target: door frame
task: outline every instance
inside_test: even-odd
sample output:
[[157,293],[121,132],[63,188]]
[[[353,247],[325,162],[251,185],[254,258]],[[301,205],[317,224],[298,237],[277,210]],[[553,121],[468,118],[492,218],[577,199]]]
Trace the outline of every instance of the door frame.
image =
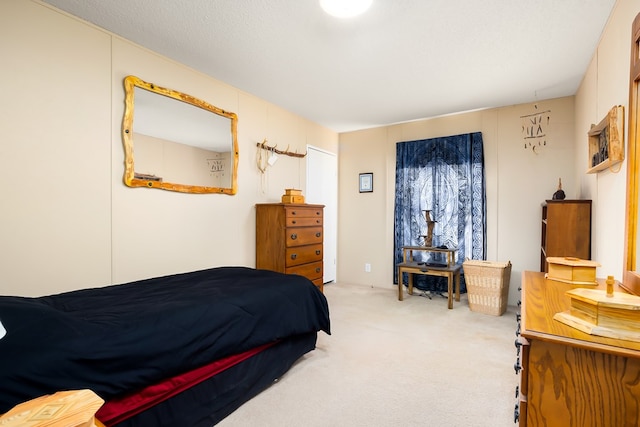
[[[335,282],[337,278],[337,248],[338,228],[337,224],[338,210],[338,159],[337,154],[311,145],[307,145],[306,185],[307,189],[307,202],[321,204],[325,205],[323,223],[324,227],[323,250],[323,283]],[[327,173],[321,173],[313,168],[311,164],[313,156],[308,155],[312,151],[334,158],[334,168],[335,184],[333,191],[329,191],[319,196],[322,200],[317,199],[318,196],[309,191],[313,188],[313,183],[330,182],[327,178]],[[323,189],[327,191],[327,187],[323,185]]]

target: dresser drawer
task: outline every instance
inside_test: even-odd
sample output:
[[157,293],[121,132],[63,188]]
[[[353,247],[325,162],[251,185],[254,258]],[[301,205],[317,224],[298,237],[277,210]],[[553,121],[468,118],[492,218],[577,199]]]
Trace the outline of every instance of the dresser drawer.
[[313,217],[318,218],[322,218],[323,214],[323,208],[293,207],[286,207],[285,210],[287,218],[293,217],[302,218],[309,218]]
[[287,267],[285,271],[288,274],[295,274],[303,276],[308,278],[309,280],[314,281],[317,279],[322,279],[323,273],[323,264],[322,260],[317,262],[291,267]]
[[286,227],[297,227],[318,226],[322,226],[323,222],[323,217],[301,217],[291,216],[286,218]]
[[323,242],[323,228],[321,227],[289,228],[285,229],[286,247],[290,247],[307,245],[314,244],[319,244]]
[[323,248],[323,244],[315,244],[317,245],[312,245],[292,247],[286,249],[286,266],[289,267],[316,261],[321,261],[323,256],[322,252]]

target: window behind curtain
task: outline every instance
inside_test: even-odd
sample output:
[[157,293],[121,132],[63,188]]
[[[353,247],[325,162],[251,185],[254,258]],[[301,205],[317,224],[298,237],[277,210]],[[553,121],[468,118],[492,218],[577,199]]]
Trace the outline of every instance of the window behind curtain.
[[[424,210],[431,210],[431,219],[437,221],[433,233],[433,246],[445,245],[449,248],[457,248],[456,261],[460,264],[466,259],[486,259],[486,198],[482,134],[478,132],[468,134],[396,143],[396,183],[394,224],[394,266],[402,261],[402,246],[420,246],[425,243],[421,236],[428,234]],[[413,284],[420,289],[438,292],[447,292],[446,278],[421,275],[415,275]],[[417,262],[443,261],[443,254],[415,253]],[[394,268],[394,283],[398,283],[397,269]],[[465,290],[463,278],[460,287]]]

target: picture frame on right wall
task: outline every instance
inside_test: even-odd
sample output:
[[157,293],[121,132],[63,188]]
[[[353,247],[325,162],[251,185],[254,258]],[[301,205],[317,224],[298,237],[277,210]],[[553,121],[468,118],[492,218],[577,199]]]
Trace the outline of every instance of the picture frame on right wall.
[[624,108],[621,104],[611,108],[605,117],[596,126],[594,123],[588,133],[589,168],[587,174],[597,173],[620,163],[624,160]]
[[359,176],[359,192],[362,193],[373,192],[373,173],[360,173]]

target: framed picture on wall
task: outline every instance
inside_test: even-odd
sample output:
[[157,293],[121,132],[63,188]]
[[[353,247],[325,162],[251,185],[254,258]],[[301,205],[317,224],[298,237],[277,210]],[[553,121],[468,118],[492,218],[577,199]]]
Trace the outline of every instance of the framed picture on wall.
[[369,192],[373,192],[373,173],[362,173],[360,174],[359,175],[359,192],[362,193]]

